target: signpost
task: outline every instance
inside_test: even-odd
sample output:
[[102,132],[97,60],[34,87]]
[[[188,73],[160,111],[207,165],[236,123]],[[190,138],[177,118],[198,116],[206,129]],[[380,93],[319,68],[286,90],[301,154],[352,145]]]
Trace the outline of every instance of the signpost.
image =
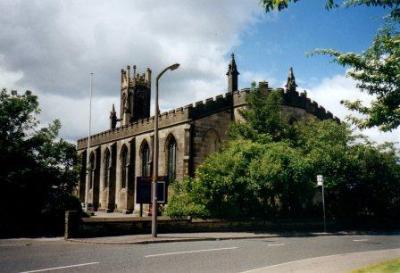
[[[150,177],[137,177],[136,198],[136,203],[140,205],[140,217],[142,214],[143,204],[152,204],[152,198],[151,200],[152,192],[152,186]],[[158,177],[156,189],[157,203],[162,204],[167,203],[168,194],[168,190],[167,175],[162,177]]]
[[326,232],[326,218],[325,209],[324,192],[324,180],[323,175],[317,175],[317,186],[321,186],[322,196],[323,212],[324,229],[324,232]]

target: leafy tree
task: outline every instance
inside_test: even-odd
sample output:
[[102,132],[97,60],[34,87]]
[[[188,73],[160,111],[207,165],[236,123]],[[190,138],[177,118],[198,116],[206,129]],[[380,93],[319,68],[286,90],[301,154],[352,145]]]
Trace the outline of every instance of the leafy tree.
[[39,123],[36,117],[40,112],[38,99],[28,91],[20,96],[16,92],[11,94],[4,89],[0,92],[0,211],[0,216],[3,220],[0,225],[3,235],[7,232],[36,232],[32,229],[39,229],[48,227],[57,228],[61,227],[65,208],[72,208],[79,209],[79,201],[70,195],[77,180],[77,171],[75,167],[76,159],[75,146],[61,139],[57,139],[61,124],[57,119],[47,127],[39,127]]
[[351,217],[371,216],[395,219],[400,215],[400,169],[398,153],[393,144],[376,145],[365,138],[354,136],[347,126],[330,121],[322,121],[309,120],[298,122],[295,126],[299,136],[296,145],[307,159],[312,168],[313,177],[309,178],[315,180],[315,174],[323,174],[325,178],[326,198],[330,216],[346,218]]
[[370,105],[363,105],[361,101],[344,101],[345,106],[362,114],[364,118],[350,117],[350,120],[361,128],[366,128],[378,126],[384,131],[389,131],[396,128],[400,125],[400,39],[399,33],[386,27],[375,38],[372,45],[368,50],[361,54],[351,53],[342,53],[335,50],[317,50],[316,54],[325,54],[334,57],[335,61],[339,64],[350,68],[347,74],[357,82],[357,87],[374,97]]
[[278,91],[268,93],[259,88],[254,88],[254,85],[252,91],[247,95],[246,100],[247,104],[252,106],[245,110],[239,111],[244,120],[244,122],[232,124],[229,133],[230,137],[234,139],[242,138],[243,139],[251,139],[255,141],[265,142],[276,141],[287,138],[291,133],[291,128],[288,124],[288,117],[286,113],[282,111],[282,105],[283,99],[282,94]]
[[314,198],[319,192],[315,186],[316,174],[324,174],[329,217],[347,218],[368,216],[394,218],[400,216],[400,162],[397,151],[389,144],[378,146],[364,138],[356,137],[346,124],[330,120],[321,121],[311,117],[289,124],[288,119],[283,113],[279,91],[272,91],[267,95],[257,90],[247,96],[248,108],[242,112],[245,122],[233,125],[230,134],[231,138],[221,152],[210,155],[197,170],[196,177],[177,184],[177,189],[167,208],[167,214],[174,216],[191,215],[201,217],[239,218],[244,217],[260,217],[264,218],[312,216],[320,212]]
[[[373,100],[370,105],[363,105],[360,100],[352,101],[342,101],[348,108],[362,114],[362,118],[350,117],[350,120],[361,128],[368,128],[377,126],[384,131],[389,131],[397,128],[400,124],[400,35],[398,31],[398,23],[400,19],[400,0],[346,0],[342,1],[326,0],[327,9],[339,6],[351,7],[358,6],[368,6],[381,7],[390,9],[390,13],[387,17],[388,24],[379,32],[373,41],[371,46],[364,52],[359,54],[353,53],[345,53],[330,49],[316,50],[313,54],[324,54],[333,57],[336,62],[341,65],[349,68],[347,75],[354,79],[361,91],[366,92],[371,95]],[[275,9],[280,10],[287,8],[290,2],[296,2],[299,0],[262,0],[261,3],[267,12]]]
[[[347,7],[362,6],[366,6],[370,7],[370,6],[387,8],[391,9],[390,16],[394,18],[398,18],[400,14],[400,0],[344,0],[340,1],[330,0],[325,0],[325,8],[329,9],[341,6]],[[267,12],[274,10],[282,10],[288,7],[289,3],[295,3],[301,0],[261,0],[261,3]]]

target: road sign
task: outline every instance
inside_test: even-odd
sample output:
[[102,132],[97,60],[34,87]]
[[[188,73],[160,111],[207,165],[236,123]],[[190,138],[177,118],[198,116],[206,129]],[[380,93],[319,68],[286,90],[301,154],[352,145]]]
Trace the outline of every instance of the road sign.
[[317,186],[322,186],[324,181],[323,176],[324,175],[317,175]]
[[[149,177],[137,177],[136,203],[141,204],[151,204],[151,178]],[[168,177],[164,176],[162,177],[158,177],[157,186],[157,202],[161,204],[167,203],[168,193],[168,187],[167,178]]]
[[151,181],[150,177],[137,177],[136,197],[136,203],[141,204],[150,204],[151,202]]
[[167,203],[168,190],[167,189],[167,184],[166,180],[161,180],[157,181],[157,203],[158,203],[162,204]]

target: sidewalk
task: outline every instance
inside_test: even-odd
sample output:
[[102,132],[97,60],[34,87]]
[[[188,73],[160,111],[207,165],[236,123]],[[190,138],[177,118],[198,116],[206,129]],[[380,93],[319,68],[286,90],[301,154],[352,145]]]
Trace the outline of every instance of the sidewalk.
[[243,232],[201,232],[199,233],[180,233],[158,234],[158,237],[152,238],[150,234],[123,235],[117,236],[96,237],[90,238],[75,238],[67,239],[68,241],[75,242],[98,244],[141,244],[160,243],[173,242],[196,241],[219,240],[249,239],[270,238],[284,236],[318,236],[341,235],[353,234],[348,232],[328,233],[295,233],[291,232],[286,234],[282,233]]
[[348,273],[353,270],[369,265],[378,263],[395,258],[400,257],[400,248],[397,249],[383,250],[360,252],[341,254],[305,259],[297,261],[293,261],[281,264],[266,267],[247,271],[240,273],[287,273],[291,272],[296,273]]

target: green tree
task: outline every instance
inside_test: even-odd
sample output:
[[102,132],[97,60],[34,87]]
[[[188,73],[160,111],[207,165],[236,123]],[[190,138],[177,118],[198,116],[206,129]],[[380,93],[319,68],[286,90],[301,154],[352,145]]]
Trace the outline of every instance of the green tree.
[[[400,0],[346,0],[342,1],[326,0],[327,9],[339,6],[349,7],[360,6],[368,6],[381,7],[389,9],[390,13],[387,17],[387,24],[376,36],[371,45],[366,51],[359,54],[353,53],[345,53],[330,49],[316,50],[313,54],[324,54],[333,57],[336,62],[341,65],[349,68],[347,75],[355,80],[358,88],[362,91],[372,95],[372,101],[370,105],[363,105],[360,100],[352,101],[342,101],[350,110],[358,112],[363,115],[361,118],[352,116],[350,120],[361,128],[368,128],[377,126],[384,131],[389,131],[397,128],[400,124],[400,35],[398,31],[398,23],[400,19]],[[261,3],[267,12],[275,9],[280,10],[287,8],[290,2],[298,2],[298,0],[262,0]]]
[[244,110],[240,111],[240,113],[243,118],[244,122],[236,123],[232,123],[229,134],[232,139],[249,139],[260,142],[264,142],[277,141],[288,138],[291,134],[291,128],[288,124],[288,116],[282,109],[283,98],[281,92],[275,91],[267,93],[267,92],[253,86],[252,91],[247,95],[246,102],[250,107]]
[[331,216],[346,218],[367,216],[384,217],[394,219],[400,215],[400,169],[398,152],[393,145],[388,143],[380,145],[370,142],[366,137],[353,135],[347,125],[328,121],[305,120],[295,124],[298,138],[296,145],[312,167],[313,181],[316,174],[323,174],[325,178],[325,186],[328,203],[328,211]]
[[37,117],[40,111],[37,97],[29,91],[21,95],[16,93],[11,94],[4,89],[0,93],[0,212],[0,216],[3,220],[0,225],[3,235],[7,232],[35,232],[35,229],[48,228],[61,228],[65,208],[79,209],[79,202],[71,194],[77,180],[76,159],[75,146],[57,137],[61,124],[57,119],[47,127],[40,127]]
[[[325,0],[325,8],[329,9],[342,6],[347,7],[362,6],[366,6],[370,7],[370,6],[387,8],[391,9],[390,16],[393,18],[398,18],[400,11],[400,0],[343,0],[339,1],[331,0]],[[267,12],[274,10],[282,10],[288,7],[289,3],[295,3],[301,0],[261,0],[261,3]]]
[[[282,110],[281,91],[272,91],[267,94],[255,89],[248,97],[248,108],[242,112],[245,122],[231,126],[230,139],[221,152],[210,155],[196,171],[196,177],[176,184],[177,189],[167,208],[167,214],[174,216],[190,215],[204,217],[238,218],[247,217],[260,217],[264,218],[312,216],[320,212],[314,198],[319,192],[315,186],[316,174],[323,174],[326,179],[325,185],[328,203],[328,216],[342,218],[371,216],[392,218],[400,216],[400,162],[397,151],[389,144],[378,146],[370,142],[364,137],[355,136],[348,125],[331,120],[320,121],[312,117],[306,117],[290,125]],[[290,134],[286,133],[290,127]]]

